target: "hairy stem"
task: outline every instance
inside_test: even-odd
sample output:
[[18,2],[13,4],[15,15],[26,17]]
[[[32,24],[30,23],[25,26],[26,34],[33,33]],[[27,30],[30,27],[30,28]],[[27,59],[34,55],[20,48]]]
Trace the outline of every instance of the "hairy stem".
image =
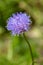
[[32,65],[34,65],[34,60],[32,50],[31,46],[24,33],[23,34],[24,38],[27,43],[29,47],[32,60]]

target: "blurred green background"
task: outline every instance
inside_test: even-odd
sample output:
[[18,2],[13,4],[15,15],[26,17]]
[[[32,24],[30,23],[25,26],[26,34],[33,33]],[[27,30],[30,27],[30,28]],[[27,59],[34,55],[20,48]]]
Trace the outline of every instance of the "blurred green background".
[[12,36],[9,32],[9,30],[8,32],[5,26],[8,24],[6,24],[6,20],[13,14],[11,13],[21,12],[25,12],[29,15],[31,16],[32,24],[31,30],[30,31],[25,33],[31,45],[34,58],[34,59],[36,63],[33,64],[36,65],[43,65],[43,0],[0,0],[0,65],[31,65],[32,62],[29,48],[22,35],[20,36]]

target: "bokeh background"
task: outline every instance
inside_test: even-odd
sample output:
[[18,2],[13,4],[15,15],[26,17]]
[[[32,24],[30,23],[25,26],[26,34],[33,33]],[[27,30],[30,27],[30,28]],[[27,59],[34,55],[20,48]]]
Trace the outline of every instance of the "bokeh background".
[[5,26],[8,24],[6,22],[8,18],[13,14],[11,13],[22,12],[26,12],[28,16],[29,14],[31,16],[32,24],[31,29],[27,32],[25,33],[27,37],[29,42],[30,42],[32,49],[33,54],[35,63],[33,64],[36,65],[43,65],[43,0],[0,0],[0,65],[31,65],[32,62],[31,57],[30,51],[28,46],[26,42],[23,37],[23,35],[19,36],[12,36],[9,31],[8,32]]

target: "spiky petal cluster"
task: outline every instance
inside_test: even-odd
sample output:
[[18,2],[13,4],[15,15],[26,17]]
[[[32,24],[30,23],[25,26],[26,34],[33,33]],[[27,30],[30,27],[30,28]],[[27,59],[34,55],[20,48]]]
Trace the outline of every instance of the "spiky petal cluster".
[[26,15],[28,14],[24,13],[20,12],[20,13],[13,14],[7,21],[7,26],[6,26],[9,31],[11,31],[11,32],[13,35],[18,34],[20,34],[24,32],[24,31],[28,31],[28,30],[30,27],[31,22],[30,18],[31,17]]

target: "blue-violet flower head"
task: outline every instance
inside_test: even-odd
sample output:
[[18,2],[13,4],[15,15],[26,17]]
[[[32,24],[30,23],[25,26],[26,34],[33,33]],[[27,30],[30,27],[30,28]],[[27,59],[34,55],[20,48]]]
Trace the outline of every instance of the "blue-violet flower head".
[[6,26],[9,31],[11,31],[11,32],[13,35],[18,34],[18,35],[24,32],[29,30],[30,29],[31,19],[30,21],[30,16],[26,16],[28,15],[25,13],[19,12],[21,13],[12,14],[12,15],[7,21],[7,26]]

